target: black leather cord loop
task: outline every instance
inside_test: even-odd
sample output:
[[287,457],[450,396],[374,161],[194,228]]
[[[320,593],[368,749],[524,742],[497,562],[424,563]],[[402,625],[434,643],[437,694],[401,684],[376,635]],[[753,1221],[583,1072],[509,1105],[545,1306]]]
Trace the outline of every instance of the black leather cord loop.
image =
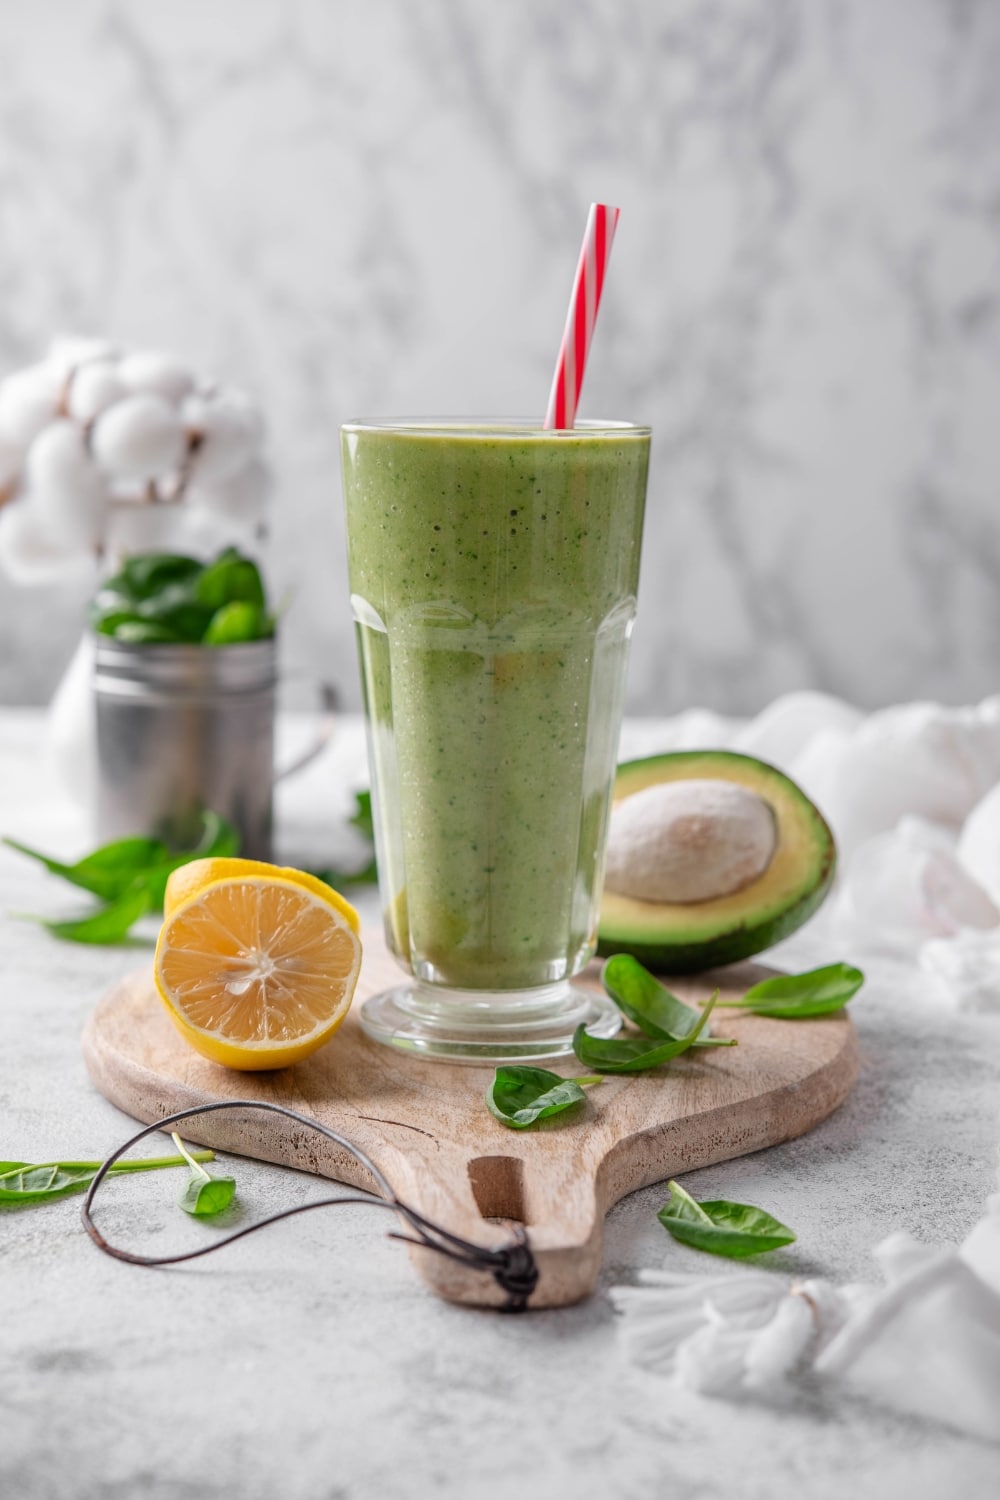
[[[358,1146],[320,1122],[283,1105],[251,1100],[229,1100],[190,1108],[168,1115],[137,1132],[102,1163],[89,1188],[80,1211],[84,1227],[95,1245],[105,1253],[127,1263],[151,1267],[164,1266],[198,1258],[279,1221],[318,1208],[355,1204],[388,1209],[399,1214],[413,1232],[410,1236],[391,1231],[390,1237],[433,1251],[475,1270],[490,1274],[509,1298],[504,1310],[523,1311],[537,1285],[539,1272],[524,1229],[518,1226],[510,1242],[491,1248],[469,1242],[430,1221],[399,1199],[382,1172]],[[112,1166],[147,1136],[196,1116],[234,1109],[243,1111],[258,1110],[281,1115],[328,1138],[343,1149],[372,1175],[382,1195],[364,1192],[313,1201],[286,1209],[194,1250],[163,1256],[145,1256],[111,1245],[93,1222],[92,1209],[96,1195]]]

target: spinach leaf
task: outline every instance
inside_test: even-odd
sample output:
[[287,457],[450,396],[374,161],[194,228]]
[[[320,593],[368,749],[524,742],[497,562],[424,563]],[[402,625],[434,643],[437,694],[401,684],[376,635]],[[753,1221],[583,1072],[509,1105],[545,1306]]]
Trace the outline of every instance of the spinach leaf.
[[43,864],[49,871],[105,900],[108,904],[83,918],[64,920],[33,918],[63,940],[98,944],[122,942],[132,924],[148,911],[162,910],[166,882],[173,870],[195,859],[232,856],[239,853],[239,837],[233,825],[212,811],[202,813],[199,843],[192,849],[172,854],[160,840],[136,837],[118,840],[101,847],[73,865],[63,864],[16,840],[4,839],[5,844]]
[[136,878],[168,857],[167,848],[160,840],[142,837],[130,837],[105,844],[72,865],[60,862],[14,839],[4,838],[2,842],[13,849],[43,864],[48,871],[107,901],[115,900],[128,890]]
[[573,1051],[580,1061],[596,1072],[627,1073],[646,1071],[670,1061],[692,1047],[706,1024],[718,998],[717,989],[700,1014],[694,1028],[683,1037],[664,1040],[646,1037],[602,1039],[590,1036],[583,1026],[578,1027],[573,1039]]
[[145,630],[146,624],[134,610],[120,607],[116,605],[105,612],[93,612],[91,618],[91,623],[94,629],[99,633],[110,636],[117,636],[120,627],[126,624],[142,626]]
[[864,973],[847,963],[838,963],[795,975],[782,975],[762,981],[754,986],[738,1001],[724,1002],[729,1006],[743,1008],[759,1015],[783,1019],[807,1019],[833,1013],[844,1007],[864,984]]
[[230,547],[206,565],[183,555],[151,553],[130,557],[119,573],[104,583],[89,608],[90,623],[96,631],[127,643],[141,645],[186,643],[220,645],[260,639],[274,634],[274,619],[267,611],[263,584],[257,564]]
[[[631,955],[619,953],[605,962],[602,978],[605,990],[618,1007],[638,1028],[644,1035],[665,1040],[678,1040],[687,1036],[697,1026],[701,1012],[678,999],[647,969]],[[733,1045],[732,1039],[716,1039],[703,1034],[700,1027],[697,1045]]]
[[274,623],[263,606],[255,603],[234,600],[221,606],[211,617],[201,639],[206,646],[216,646],[245,643],[266,638],[274,634]]
[[184,642],[194,644],[200,642],[214,612],[211,607],[199,602],[190,583],[177,583],[168,585],[139,604],[136,609],[141,619],[146,620],[171,631]]
[[191,1169],[191,1176],[179,1200],[180,1205],[187,1213],[200,1217],[209,1217],[220,1213],[230,1205],[235,1195],[235,1179],[230,1176],[213,1177],[202,1168],[194,1156],[188,1152],[177,1133],[172,1133],[172,1138],[180,1153]]
[[491,1113],[504,1124],[513,1129],[526,1129],[540,1119],[548,1118],[563,1112],[584,1099],[584,1086],[601,1083],[601,1077],[593,1075],[568,1080],[549,1070],[527,1066],[510,1065],[497,1068],[493,1081],[486,1093],[486,1103]]
[[251,559],[244,557],[233,547],[224,551],[211,563],[206,566],[194,582],[194,593],[198,601],[216,611],[225,605],[235,602],[243,602],[263,608],[265,604],[265,595],[259,569]]
[[348,821],[374,844],[374,829],[371,792],[366,790],[355,792],[356,810]]
[[[72,1161],[36,1164],[0,1162],[0,1204],[37,1203],[67,1196],[84,1190],[94,1178],[102,1163],[98,1161]],[[109,1175],[119,1175],[181,1165],[189,1161],[186,1153],[181,1156],[136,1159],[132,1161],[118,1161],[110,1170]],[[197,1162],[214,1160],[213,1151],[194,1152]]]
[[125,939],[131,926],[152,907],[148,886],[140,878],[123,896],[94,913],[77,919],[59,920],[36,918],[53,935],[64,940],[92,944],[117,944]]
[[758,1207],[721,1200],[698,1203],[676,1181],[669,1181],[670,1200],[658,1213],[659,1220],[673,1237],[694,1248],[730,1258],[743,1258],[787,1245],[796,1241],[795,1233]]
[[142,601],[167,586],[189,581],[201,572],[203,566],[198,560],[186,555],[163,553],[135,554],[127,559],[119,573],[104,581],[98,596],[98,601],[107,596],[115,596],[134,602]]

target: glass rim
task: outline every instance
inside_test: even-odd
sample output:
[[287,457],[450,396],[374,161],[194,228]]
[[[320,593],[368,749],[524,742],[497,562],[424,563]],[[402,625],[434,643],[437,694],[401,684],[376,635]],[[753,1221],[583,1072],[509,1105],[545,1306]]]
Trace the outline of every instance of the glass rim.
[[513,438],[538,437],[565,441],[582,436],[651,436],[651,426],[614,419],[586,419],[579,421],[571,428],[547,429],[538,418],[495,416],[487,417],[475,416],[409,417],[366,419],[352,419],[341,424],[341,431],[345,433],[392,433],[426,436]]

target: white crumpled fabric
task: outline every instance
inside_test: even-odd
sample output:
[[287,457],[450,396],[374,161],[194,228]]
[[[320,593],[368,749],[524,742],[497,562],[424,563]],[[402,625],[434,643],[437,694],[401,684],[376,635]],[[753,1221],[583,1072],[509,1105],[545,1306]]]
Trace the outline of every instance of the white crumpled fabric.
[[644,1271],[638,1286],[612,1288],[610,1298],[621,1316],[620,1336],[627,1359],[706,1395],[783,1401],[791,1396],[794,1378],[808,1371],[898,1411],[941,1422],[976,1437],[1000,1443],[1000,1197],[993,1198],[986,1215],[961,1247],[924,1245],[903,1232],[888,1237],[874,1251],[884,1284],[853,1284],[840,1288],[819,1279],[799,1283],[759,1270],[709,1274]]
[[977,706],[955,709],[924,703],[901,705],[866,715],[830,695],[802,691],[782,697],[747,724],[695,709],[674,719],[669,742],[638,746],[636,753],[685,748],[729,748],[757,756],[783,769],[814,799],[833,829],[839,849],[839,872],[834,892],[809,927],[810,940],[841,949],[883,953],[914,959],[935,981],[933,995],[958,1009],[1000,1011],[1000,696],[987,699]]
[[[839,846],[836,887],[802,939],[791,939],[803,949],[860,963],[876,953],[914,962],[935,982],[924,990],[929,1001],[1000,1016],[1000,696],[961,710],[916,703],[866,715],[830,696],[809,691],[780,699],[748,724],[694,710],[674,720],[669,744],[643,745],[637,753],[697,747],[739,750],[773,763],[802,785],[829,821]],[[762,1269],[699,1272],[644,1271],[638,1286],[612,1288],[626,1357],[691,1389],[727,1398],[789,1399],[801,1374],[840,1384],[897,1410],[940,1421],[978,1437],[1000,1443],[1000,1199],[997,1195],[962,1247],[924,1245],[901,1233],[890,1236],[873,1252],[884,1281],[840,1287],[819,1279],[798,1284]]]

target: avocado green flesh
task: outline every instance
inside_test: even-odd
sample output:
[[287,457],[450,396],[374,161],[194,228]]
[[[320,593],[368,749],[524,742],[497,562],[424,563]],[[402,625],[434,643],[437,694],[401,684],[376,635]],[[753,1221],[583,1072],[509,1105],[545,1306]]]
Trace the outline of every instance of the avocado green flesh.
[[626,763],[617,769],[615,802],[656,783],[694,779],[720,779],[739,784],[767,801],[774,813],[778,832],[776,851],[766,871],[758,879],[732,895],[695,903],[665,903],[640,901],[606,889],[602,902],[598,951],[604,955],[627,951],[648,966],[675,973],[695,972],[753,956],[791,934],[817,910],[832,884],[837,859],[833,837],[821,814],[796,784],[775,768],[752,757],[721,751],[679,752]]

